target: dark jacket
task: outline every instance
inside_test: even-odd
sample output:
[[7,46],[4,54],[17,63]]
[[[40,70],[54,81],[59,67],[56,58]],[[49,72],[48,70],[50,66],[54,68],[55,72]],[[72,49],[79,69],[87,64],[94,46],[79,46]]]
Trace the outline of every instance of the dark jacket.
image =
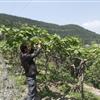
[[20,53],[20,55],[21,63],[25,71],[25,74],[27,77],[31,77],[37,74],[37,70],[36,65],[34,60],[35,56],[36,58],[39,53],[40,53],[40,49],[38,49],[32,53]]

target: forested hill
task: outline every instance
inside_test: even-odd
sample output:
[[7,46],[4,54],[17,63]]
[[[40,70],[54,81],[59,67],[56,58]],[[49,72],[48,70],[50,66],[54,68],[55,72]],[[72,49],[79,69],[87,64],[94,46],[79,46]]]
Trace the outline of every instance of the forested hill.
[[34,25],[41,27],[49,31],[49,33],[56,33],[60,35],[61,36],[71,35],[80,37],[85,43],[90,43],[92,41],[97,41],[95,42],[100,43],[100,35],[99,35],[94,32],[88,30],[80,26],[72,24],[66,25],[60,25],[48,23],[40,21],[38,21],[26,18],[14,16],[5,14],[0,14],[0,25],[12,26],[19,27],[20,27],[21,24],[27,24],[31,26]]

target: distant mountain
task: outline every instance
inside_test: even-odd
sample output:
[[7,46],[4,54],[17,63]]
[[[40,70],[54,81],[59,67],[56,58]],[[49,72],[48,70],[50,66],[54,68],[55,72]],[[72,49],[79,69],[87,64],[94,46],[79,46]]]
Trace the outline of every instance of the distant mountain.
[[68,36],[70,35],[80,37],[85,43],[89,43],[93,41],[97,41],[95,42],[100,43],[100,35],[95,33],[95,32],[90,31],[80,26],[72,24],[64,25],[60,25],[48,23],[40,21],[38,21],[26,18],[14,16],[5,14],[0,14],[0,25],[4,25],[14,27],[20,27],[21,24],[26,24],[31,25],[29,26],[35,25],[42,28],[46,29],[50,34],[54,33],[58,34],[63,37],[64,36]]

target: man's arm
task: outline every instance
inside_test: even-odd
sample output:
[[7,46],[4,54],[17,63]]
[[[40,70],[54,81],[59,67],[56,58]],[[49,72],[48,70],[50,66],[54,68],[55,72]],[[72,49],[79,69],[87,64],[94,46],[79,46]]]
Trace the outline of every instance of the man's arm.
[[35,50],[34,51],[31,55],[32,58],[34,58],[39,54],[41,49],[41,45],[39,43],[37,46],[37,49]]
[[39,48],[31,54],[30,53],[30,57],[34,58],[39,55],[41,49]]

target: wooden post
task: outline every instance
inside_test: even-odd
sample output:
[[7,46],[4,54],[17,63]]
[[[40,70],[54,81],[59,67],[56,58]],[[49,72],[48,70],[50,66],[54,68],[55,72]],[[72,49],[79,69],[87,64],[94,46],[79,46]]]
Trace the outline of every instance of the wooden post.
[[84,74],[82,72],[82,76],[80,77],[82,77],[81,84],[81,96],[82,100],[84,100],[84,84],[83,86],[84,80]]

